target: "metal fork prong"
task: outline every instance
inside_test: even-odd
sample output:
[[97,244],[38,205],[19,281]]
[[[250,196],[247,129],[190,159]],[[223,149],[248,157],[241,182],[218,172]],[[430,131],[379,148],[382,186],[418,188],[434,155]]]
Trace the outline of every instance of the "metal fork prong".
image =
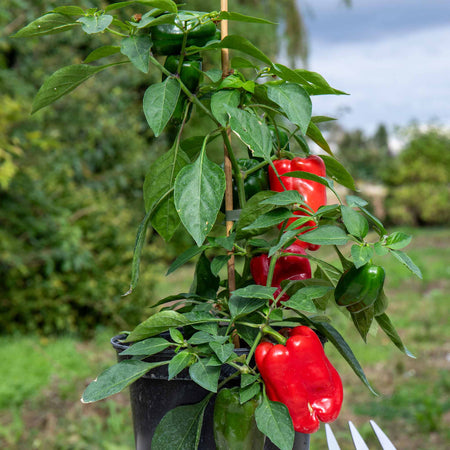
[[389,439],[379,426],[377,425],[375,421],[371,420],[370,419],[370,423],[381,445],[383,450],[396,450],[396,448]]
[[329,450],[340,450],[340,448],[332,430],[329,424],[327,423],[325,424],[326,436],[327,442]]
[[356,428],[350,420],[349,422],[349,426],[353,442],[356,450],[369,450],[369,448],[368,447],[359,433]]

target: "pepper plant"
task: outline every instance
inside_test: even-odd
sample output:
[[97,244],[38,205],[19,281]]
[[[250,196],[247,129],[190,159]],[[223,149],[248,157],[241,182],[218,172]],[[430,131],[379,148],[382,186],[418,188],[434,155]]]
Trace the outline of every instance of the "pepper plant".
[[[336,419],[342,402],[342,386],[339,376],[326,357],[318,336],[334,345],[363,383],[374,392],[349,345],[333,324],[333,316],[339,311],[352,321],[365,342],[371,328],[378,326],[401,351],[411,357],[387,314],[388,301],[383,290],[385,269],[372,263],[373,254],[393,256],[420,278],[420,271],[402,249],[412,239],[399,231],[389,234],[379,219],[370,212],[366,201],[352,194],[342,199],[335,187],[337,183],[355,192],[354,179],[336,159],[318,125],[333,118],[312,115],[312,98],[317,95],[343,95],[316,72],[290,68],[274,61],[242,35],[227,34],[226,20],[273,25],[270,21],[227,11],[198,12],[180,8],[171,0],[141,0],[112,3],[105,7],[85,10],[77,6],[59,6],[16,32],[15,37],[29,37],[69,31],[79,26],[94,39],[98,33],[112,33],[118,45],[101,46],[89,53],[83,63],[60,68],[44,82],[33,101],[33,113],[51,104],[94,75],[115,66],[145,73],[160,73],[159,81],[148,86],[143,97],[143,113],[156,138],[170,125],[176,129],[175,137],[166,150],[149,168],[143,188],[145,216],[137,229],[129,295],[138,283],[141,259],[149,226],[168,242],[181,225],[196,243],[177,257],[168,270],[168,275],[196,258],[192,287],[189,292],[178,293],[154,302],[151,315],[120,339],[129,346],[124,353],[130,358],[111,366],[86,388],[82,399],[85,403],[100,400],[120,391],[157,366],[166,366],[169,381],[185,369],[193,381],[205,389],[205,399],[184,417],[180,408],[169,411],[156,430],[151,448],[197,448],[203,412],[212,396],[217,393],[214,432],[217,448],[261,448],[266,435],[279,449],[292,449],[295,431],[316,432],[320,422]],[[210,130],[204,135],[185,139],[192,117],[196,113]],[[208,153],[218,139],[224,146],[224,164],[215,164]],[[315,253],[321,245],[335,249],[339,264],[330,263]],[[146,361],[147,357],[172,348],[172,357],[156,363]],[[221,53],[222,67],[206,66],[206,55]],[[125,21],[121,10],[130,11],[137,3],[149,10],[143,14],[132,14]],[[324,152],[319,156],[311,154],[309,143],[314,141]],[[336,203],[326,205],[326,190],[335,194]],[[224,379],[221,375],[223,366],[230,366],[232,374]],[[177,433],[173,432],[173,418],[177,417]],[[234,351],[238,347],[247,348],[244,353]],[[235,55],[229,64],[228,51]]]

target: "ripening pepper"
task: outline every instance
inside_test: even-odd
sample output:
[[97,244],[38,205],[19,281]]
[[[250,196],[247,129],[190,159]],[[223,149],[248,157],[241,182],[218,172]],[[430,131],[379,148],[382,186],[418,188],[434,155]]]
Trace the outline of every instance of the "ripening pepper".
[[374,265],[368,263],[357,269],[354,265],[342,275],[335,289],[334,295],[336,303],[340,306],[344,306],[352,313],[357,313],[365,310],[373,306],[375,302],[380,295],[383,287],[385,276],[385,272],[382,267]]
[[[281,175],[288,172],[299,171],[308,172],[320,176],[326,176],[326,169],[323,160],[317,156],[312,155],[306,158],[297,157],[290,160],[286,159],[273,161],[273,163],[284,185],[287,190],[296,190],[301,194],[306,204],[315,212],[327,202],[326,190],[325,186],[314,181],[293,177],[281,177]],[[271,166],[269,168],[269,177],[270,189],[277,192],[284,191],[283,187]],[[298,243],[309,250],[317,250],[320,246],[303,242],[298,239]],[[313,221],[309,221],[296,228],[312,227],[315,225]],[[286,224],[289,225],[297,219],[291,217]],[[295,211],[294,215],[306,215],[300,211]],[[280,229],[282,224],[279,224]]]
[[[203,46],[209,41],[216,38],[216,26],[213,21],[208,21],[202,24],[198,25],[198,20],[196,16],[192,15],[188,20],[181,20],[177,17],[174,24],[162,24],[151,27],[152,51],[158,55],[175,55],[180,53],[183,41],[184,31],[187,31],[187,36],[186,47],[193,46]],[[184,15],[189,11],[183,11]]]
[[240,405],[239,388],[223,388],[218,393],[215,401],[214,410],[214,421],[213,428],[216,446],[217,450],[261,450],[264,448],[265,436],[261,433],[257,427],[254,415],[257,408],[261,402],[261,394]]
[[[268,179],[267,170],[264,166],[263,168],[251,173],[245,177],[244,182],[244,187],[246,199],[250,198],[257,193],[268,189]],[[240,169],[245,172],[260,164],[260,161],[253,159],[243,158],[237,160]],[[234,182],[233,187],[233,200],[235,205],[239,205],[238,193],[238,189],[236,184]]]
[[[271,286],[278,288],[274,295],[274,299],[279,295],[282,290],[281,286],[281,282],[285,280],[302,280],[311,278],[311,267],[308,259],[301,256],[291,256],[282,256],[277,259],[274,270]],[[256,284],[266,286],[270,263],[270,259],[267,254],[261,254],[252,258],[250,262],[250,270],[253,278]],[[302,255],[306,254],[305,249],[296,242],[282,251],[289,253],[294,253]],[[279,301],[287,301],[290,297],[286,294],[283,294]]]
[[[190,57],[184,57],[179,75],[180,79],[192,93],[195,93],[202,77],[202,58],[197,56]],[[186,94],[181,91],[176,106],[171,118],[171,123],[176,125],[182,122],[186,105],[188,100]],[[169,55],[166,59],[164,66],[169,72],[175,75],[178,75],[179,56],[175,55]],[[163,73],[162,77],[163,81],[167,76]],[[187,119],[189,119],[190,111]]]
[[324,352],[323,347],[318,337],[313,330],[305,326],[300,326],[292,329],[285,345],[263,342],[259,344],[255,352],[255,360],[264,382],[269,399],[285,404],[289,411],[295,431],[303,433],[313,433],[318,430],[321,422],[332,422],[338,417],[343,399],[343,388],[339,374],[329,361]]

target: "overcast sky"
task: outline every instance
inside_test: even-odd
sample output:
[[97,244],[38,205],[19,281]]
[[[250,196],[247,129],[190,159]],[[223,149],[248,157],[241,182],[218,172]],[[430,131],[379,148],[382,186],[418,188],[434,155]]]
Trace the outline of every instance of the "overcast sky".
[[396,125],[404,126],[415,120],[421,123],[435,122],[450,126],[450,0],[353,0],[351,8],[347,8],[341,0],[297,0],[303,14],[308,31],[310,49],[309,68],[322,74],[332,86],[347,92],[350,96],[333,96],[313,97],[314,114],[325,114],[337,116],[341,124],[348,129],[359,128],[372,132],[378,124],[383,122],[391,129]]

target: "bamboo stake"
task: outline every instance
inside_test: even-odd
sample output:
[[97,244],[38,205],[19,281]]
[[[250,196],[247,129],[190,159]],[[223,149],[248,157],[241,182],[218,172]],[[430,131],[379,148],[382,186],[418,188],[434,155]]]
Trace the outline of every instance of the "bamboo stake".
[[[226,180],[225,203],[225,209],[226,213],[233,210],[232,166],[226,146],[224,144],[224,168]],[[236,290],[235,275],[235,259],[233,251],[228,253],[230,256],[227,267],[228,271],[228,286],[230,292]],[[221,49],[222,78],[226,78],[230,72],[229,49]],[[221,20],[221,39],[224,39],[228,34],[228,20]],[[226,220],[226,230],[227,236],[229,236],[233,227],[233,221],[229,220]],[[228,0],[221,0],[221,11],[228,11]],[[236,333],[233,337],[233,341],[236,349],[240,347],[239,337]],[[228,127],[227,132],[229,138],[231,135],[231,131]]]

